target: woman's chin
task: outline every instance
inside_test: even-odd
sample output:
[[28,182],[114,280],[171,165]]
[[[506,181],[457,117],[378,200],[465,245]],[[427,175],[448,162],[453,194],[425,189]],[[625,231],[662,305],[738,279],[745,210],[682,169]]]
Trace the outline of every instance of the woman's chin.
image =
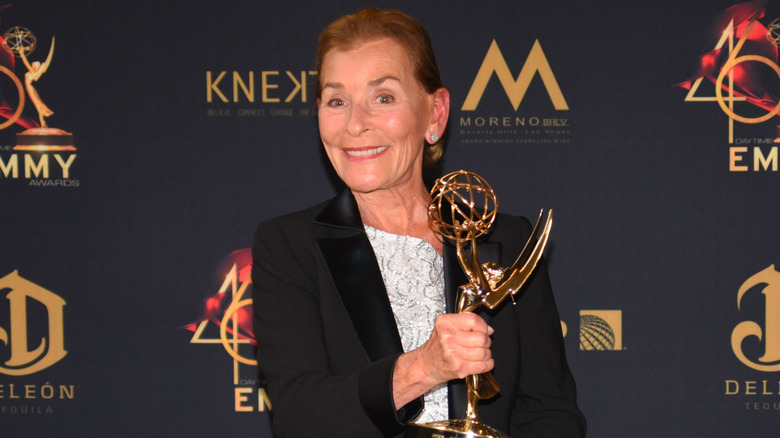
[[381,186],[375,182],[355,181],[345,181],[346,184],[352,192],[357,193],[370,193],[378,191],[376,190],[381,190]]

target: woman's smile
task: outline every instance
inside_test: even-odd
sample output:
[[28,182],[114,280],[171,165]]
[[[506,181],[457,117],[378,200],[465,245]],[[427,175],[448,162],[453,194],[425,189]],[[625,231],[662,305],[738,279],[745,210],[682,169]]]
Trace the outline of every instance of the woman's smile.
[[355,148],[344,149],[344,151],[350,158],[357,159],[371,159],[376,157],[380,155],[384,152],[390,147],[387,146],[381,146],[377,147]]

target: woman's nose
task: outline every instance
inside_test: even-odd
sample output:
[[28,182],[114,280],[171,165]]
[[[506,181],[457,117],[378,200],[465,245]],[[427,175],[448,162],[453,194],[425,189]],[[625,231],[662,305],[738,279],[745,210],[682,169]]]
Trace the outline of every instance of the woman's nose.
[[353,136],[358,136],[371,129],[372,121],[372,114],[365,104],[357,103],[350,108],[349,117],[347,121],[346,131]]

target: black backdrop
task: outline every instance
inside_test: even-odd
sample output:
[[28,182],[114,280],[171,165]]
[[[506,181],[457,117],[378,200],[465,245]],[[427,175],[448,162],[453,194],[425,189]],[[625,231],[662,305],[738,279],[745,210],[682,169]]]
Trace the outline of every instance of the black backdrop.
[[[0,436],[272,436],[254,366],[242,363],[252,356],[247,327],[229,321],[222,345],[219,324],[231,299],[249,279],[228,269],[246,267],[242,251],[250,245],[255,226],[262,219],[301,208],[332,196],[339,189],[320,150],[314,111],[312,66],[317,34],[335,17],[368,6],[365,2],[161,1],[18,1],[0,14],[0,33],[21,25],[36,34],[38,47],[29,59],[43,62],[56,36],[52,65],[34,86],[53,113],[47,124],[72,133],[77,151],[15,151],[19,124],[0,130]],[[494,187],[503,211],[535,217],[540,208],[554,208],[556,219],[547,256],[566,338],[567,352],[592,437],[655,436],[774,436],[780,423],[780,273],[780,179],[778,173],[777,116],[760,123],[732,122],[715,100],[691,101],[681,83],[696,77],[702,55],[714,49],[724,28],[713,29],[719,15],[737,2],[708,0],[640,2],[499,1],[378,1],[370,6],[403,9],[429,28],[443,75],[453,97],[443,170],[467,169],[483,175]],[[474,111],[461,108],[494,39],[514,79],[526,65],[544,69],[545,63],[528,55],[537,40],[569,109],[555,109],[551,99],[555,89],[535,75],[516,110],[494,74]],[[772,69],[776,57],[744,74],[764,81],[749,90],[776,104],[780,80]],[[0,75],[3,98],[12,109],[19,103],[11,77]],[[589,314],[598,316],[609,332],[592,346]],[[761,32],[780,14],[780,7],[772,1],[757,21]],[[739,100],[734,111],[748,118],[768,112]],[[25,176],[26,162],[38,164],[47,158],[50,173]],[[712,97],[715,87],[705,78],[694,95]],[[36,370],[36,361],[54,357],[61,349],[67,353],[57,362]],[[204,307],[222,298],[221,307],[203,324]],[[760,337],[735,329],[752,321]],[[75,155],[65,176],[54,155],[64,161]],[[28,98],[23,117],[38,120]],[[22,81],[26,70],[18,59],[13,71]],[[728,40],[717,58],[721,64],[729,55]],[[767,164],[755,163],[756,147]],[[742,55],[762,44],[745,44]],[[246,306],[234,314],[239,322]]]

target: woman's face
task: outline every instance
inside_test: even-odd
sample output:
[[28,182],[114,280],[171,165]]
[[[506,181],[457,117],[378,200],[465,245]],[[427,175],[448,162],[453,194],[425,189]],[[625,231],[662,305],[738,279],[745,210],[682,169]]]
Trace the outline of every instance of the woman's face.
[[441,137],[446,124],[449,106],[449,93],[443,88],[431,94],[426,93],[415,77],[411,63],[405,49],[391,38],[366,43],[353,50],[345,51],[332,50],[324,58],[321,69],[322,92],[318,102],[318,114],[320,134],[327,154],[340,178],[354,191],[364,193],[388,189],[406,189],[419,190],[422,180],[423,148],[426,140],[433,133]]

